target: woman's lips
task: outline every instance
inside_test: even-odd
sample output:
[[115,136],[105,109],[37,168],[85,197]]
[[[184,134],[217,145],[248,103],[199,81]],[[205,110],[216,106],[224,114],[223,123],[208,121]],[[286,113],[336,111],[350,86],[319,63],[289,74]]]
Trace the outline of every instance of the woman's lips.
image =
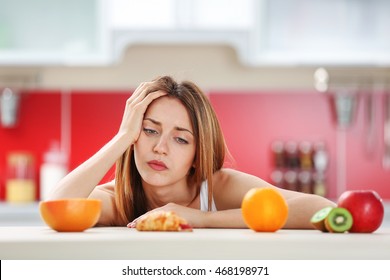
[[151,161],[149,161],[148,164],[152,169],[158,171],[162,171],[167,169],[167,167],[163,162],[155,160]]

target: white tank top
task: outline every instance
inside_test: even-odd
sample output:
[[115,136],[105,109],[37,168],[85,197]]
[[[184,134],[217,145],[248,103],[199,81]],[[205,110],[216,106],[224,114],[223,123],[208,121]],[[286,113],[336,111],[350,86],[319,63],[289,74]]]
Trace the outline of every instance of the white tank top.
[[[207,212],[208,210],[208,185],[207,181],[203,181],[200,188],[200,210],[203,211]],[[217,211],[214,201],[213,197],[212,199],[212,207],[211,211],[215,212],[216,211]]]

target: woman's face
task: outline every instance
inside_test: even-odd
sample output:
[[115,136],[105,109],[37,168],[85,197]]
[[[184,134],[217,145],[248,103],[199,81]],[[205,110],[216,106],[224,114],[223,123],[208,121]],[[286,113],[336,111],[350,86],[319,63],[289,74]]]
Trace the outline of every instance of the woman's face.
[[151,185],[160,186],[173,185],[179,183],[186,183],[188,173],[194,162],[195,152],[196,146],[193,129],[187,110],[181,102],[175,98],[165,96],[159,98],[151,103],[145,114],[140,135],[134,146],[134,155],[137,168],[144,182]]

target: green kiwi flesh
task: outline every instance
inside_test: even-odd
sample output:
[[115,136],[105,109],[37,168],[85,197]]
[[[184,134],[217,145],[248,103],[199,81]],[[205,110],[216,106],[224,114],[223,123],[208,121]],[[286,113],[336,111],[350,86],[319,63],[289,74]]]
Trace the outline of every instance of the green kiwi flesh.
[[351,228],[353,223],[353,219],[352,216],[348,210],[344,208],[336,207],[331,210],[327,216],[325,220],[325,225],[326,229],[330,232],[337,233],[342,233],[347,231]]
[[325,225],[325,221],[327,217],[333,208],[334,207],[328,206],[330,207],[326,207],[316,212],[312,217],[310,221],[315,228],[319,230],[324,232],[328,232],[328,230]]

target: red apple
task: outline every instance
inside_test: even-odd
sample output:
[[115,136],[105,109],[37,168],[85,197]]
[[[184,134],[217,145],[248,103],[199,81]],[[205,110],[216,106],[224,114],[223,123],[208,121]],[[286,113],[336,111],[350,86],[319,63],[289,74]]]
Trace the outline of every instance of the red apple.
[[371,190],[351,190],[343,193],[339,198],[338,202],[338,206],[345,208],[350,212],[353,218],[353,224],[349,232],[358,233],[369,233],[373,232],[379,228],[383,220],[384,214],[384,208],[381,197],[375,191]]

